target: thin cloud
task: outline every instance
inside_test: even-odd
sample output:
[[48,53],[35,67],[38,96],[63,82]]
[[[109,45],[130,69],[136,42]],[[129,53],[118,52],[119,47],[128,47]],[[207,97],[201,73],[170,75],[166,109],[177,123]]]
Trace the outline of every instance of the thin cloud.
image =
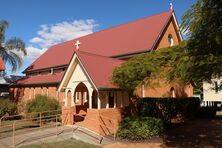
[[65,21],[63,22],[50,25],[41,25],[41,30],[37,32],[37,36],[31,39],[30,42],[34,44],[38,44],[41,48],[47,48],[53,45],[69,40],[86,35],[94,32],[95,28],[99,25],[97,24],[96,24],[95,20],[91,19],[86,19],[88,20],[76,20],[69,22]]
[[26,46],[27,52],[27,56],[23,58],[31,62],[35,60],[44,53],[47,49],[49,47],[56,44],[70,40],[79,37],[89,34],[94,32],[95,28],[99,26],[94,19],[88,19],[86,20],[75,20],[70,22],[66,21],[54,24],[48,25],[41,25],[40,27],[41,29],[37,32],[37,36],[32,38],[30,41],[31,44],[27,47]]
[[26,47],[27,52],[27,56],[23,57],[26,59],[30,61],[31,62],[32,62],[45,52],[47,49],[48,48],[41,48],[43,49],[32,47],[34,46],[30,46]]

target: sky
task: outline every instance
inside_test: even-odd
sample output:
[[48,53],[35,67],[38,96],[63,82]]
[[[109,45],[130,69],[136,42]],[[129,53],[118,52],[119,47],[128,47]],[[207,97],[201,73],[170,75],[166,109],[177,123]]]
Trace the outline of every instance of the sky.
[[11,68],[7,65],[6,74],[14,74],[22,75],[22,71],[28,66],[51,46],[56,44],[82,36],[117,25],[125,23],[151,15],[169,10],[171,1],[173,3],[173,7],[179,24],[181,23],[181,18],[185,11],[191,7],[197,0],[0,0],[1,9],[0,10],[0,20],[4,20],[8,21],[10,25],[6,32],[6,40],[16,36],[22,39],[26,44],[26,48],[28,53],[27,57],[23,57],[23,66],[17,71],[13,73],[11,72]]

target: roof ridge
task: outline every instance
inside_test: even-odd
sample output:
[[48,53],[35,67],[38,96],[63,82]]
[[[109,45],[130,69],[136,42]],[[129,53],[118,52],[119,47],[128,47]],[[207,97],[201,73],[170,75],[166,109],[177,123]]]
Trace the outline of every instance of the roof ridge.
[[145,16],[145,17],[134,20],[124,23],[117,25],[107,28],[100,30],[96,32],[93,32],[89,34],[79,37],[69,40],[62,43],[57,44],[50,47],[49,48],[59,45],[63,44],[64,43],[64,44],[71,41],[80,40],[82,38],[87,36],[87,37],[101,32],[110,30],[118,27],[127,25],[132,23],[136,23],[135,22],[147,19],[151,17],[155,17],[156,16],[164,13],[171,12],[172,15],[173,10],[168,10],[166,11],[165,11],[155,14],[147,16]]
[[80,51],[74,51],[78,54],[78,52],[81,53],[90,55],[97,56],[103,58],[114,60],[119,61],[125,61],[123,60],[122,60],[114,58],[101,55],[88,52],[82,51],[78,50]]

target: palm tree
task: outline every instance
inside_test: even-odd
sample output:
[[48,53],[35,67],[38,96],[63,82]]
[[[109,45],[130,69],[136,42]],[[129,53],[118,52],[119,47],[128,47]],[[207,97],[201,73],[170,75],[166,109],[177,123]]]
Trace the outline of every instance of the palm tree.
[[0,20],[0,58],[2,58],[4,62],[4,63],[8,63],[11,67],[12,65],[12,71],[15,71],[22,66],[22,56],[25,55],[23,56],[27,55],[27,52],[25,48],[25,44],[20,38],[14,37],[6,41],[5,40],[5,31],[8,27],[9,26],[8,22],[4,20]]

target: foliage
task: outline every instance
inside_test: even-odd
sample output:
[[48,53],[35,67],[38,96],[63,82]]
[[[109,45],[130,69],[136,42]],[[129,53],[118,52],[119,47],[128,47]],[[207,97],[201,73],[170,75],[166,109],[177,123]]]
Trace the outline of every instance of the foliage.
[[7,21],[2,20],[1,22],[0,20],[0,55],[5,63],[7,63],[12,66],[12,71],[14,71],[21,67],[22,63],[22,56],[20,55],[26,55],[27,53],[25,48],[25,44],[21,39],[16,37],[12,37],[12,38],[6,41],[5,40],[5,31],[8,27],[9,25]]
[[141,98],[138,103],[139,112],[140,116],[156,117],[161,118],[167,123],[170,122],[173,117],[177,117],[177,115],[181,115],[183,117],[195,117],[197,114],[199,109],[200,103],[200,102],[199,98]]
[[189,61],[189,63],[184,63],[184,66],[187,66],[186,75],[180,77],[186,81],[192,80],[196,82],[202,82],[202,80],[210,80],[212,76],[216,76],[221,74],[222,70],[222,23],[221,25],[222,19],[222,11],[221,7],[222,3],[220,0],[198,0],[190,9],[186,11],[185,15],[183,16],[182,29],[188,33],[189,38],[186,46],[189,57],[186,61]]
[[168,81],[179,81],[180,83],[187,84],[193,82],[198,88],[200,93],[202,85],[203,80],[209,81],[214,76],[220,75],[222,71],[222,26],[221,24],[222,20],[222,16],[221,1],[214,0],[198,0],[196,4],[195,4],[187,11],[183,17],[182,30],[188,32],[188,41],[182,42],[180,45],[143,54],[133,58],[128,61],[115,69],[113,72],[112,81],[119,86],[130,90],[134,90],[140,84],[145,82],[145,80],[148,80],[148,85],[153,85],[149,80],[161,77]]
[[159,136],[163,134],[164,129],[164,125],[161,119],[154,118],[150,117],[127,117],[122,121],[117,133],[118,138],[122,139],[135,140],[142,140],[150,138],[155,136]]
[[[28,113],[37,112],[50,111],[55,110],[59,110],[61,108],[59,103],[56,99],[52,98],[42,95],[37,95],[35,98],[27,102],[26,107],[26,112]],[[50,113],[44,114],[44,116],[55,114],[55,112]]]
[[15,115],[17,112],[17,108],[16,104],[9,99],[2,99],[4,98],[0,99],[0,117],[5,115],[6,114],[11,115]]
[[[119,67],[116,67],[113,72],[112,79],[113,82],[123,88],[130,90],[135,90],[136,87],[140,84],[146,81],[146,85],[154,85],[151,83],[148,81],[157,78],[162,78],[168,81],[170,81],[175,80],[175,79],[180,77],[180,75],[185,75],[186,67],[180,67],[179,62],[188,62],[186,53],[184,49],[186,42],[184,42],[180,44],[180,45],[163,49],[142,54],[130,59]],[[173,69],[177,69],[175,68],[180,68],[182,72],[178,73]],[[184,61],[181,61],[181,58],[184,58]]]

